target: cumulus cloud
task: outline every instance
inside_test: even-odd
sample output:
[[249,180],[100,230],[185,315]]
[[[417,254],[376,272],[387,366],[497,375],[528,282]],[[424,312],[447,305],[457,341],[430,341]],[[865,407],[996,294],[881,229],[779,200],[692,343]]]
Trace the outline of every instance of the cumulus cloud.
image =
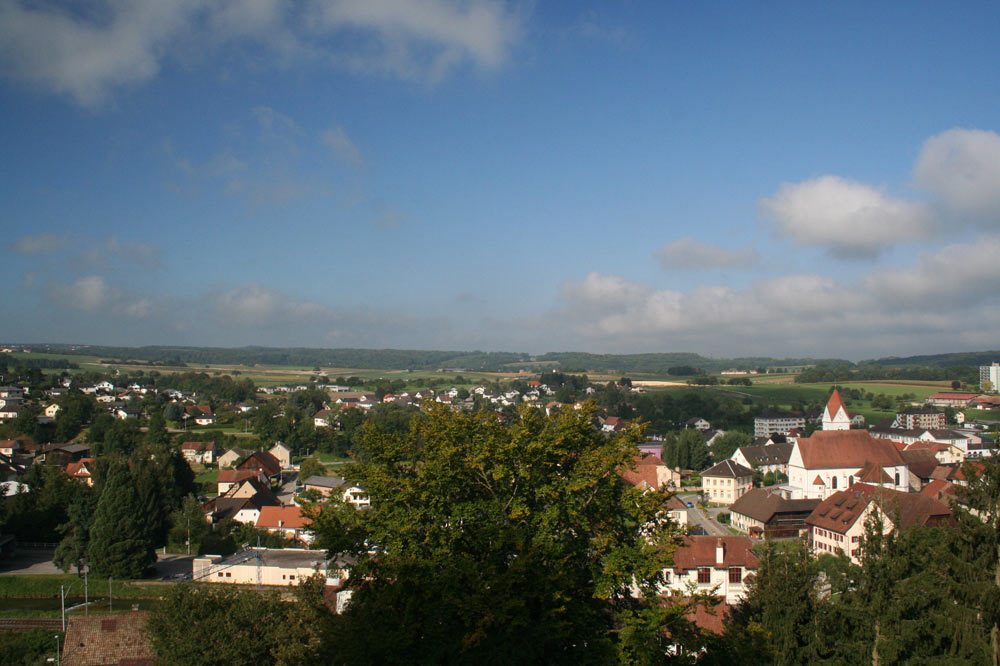
[[755,282],[744,288],[708,286],[686,291],[656,288],[616,275],[590,273],[580,280],[565,282],[560,289],[560,304],[551,311],[519,323],[548,347],[614,351],[694,350],[704,353],[746,355],[753,354],[859,358],[906,352],[920,353],[929,347],[959,349],[991,344],[981,329],[1000,326],[1000,294],[994,287],[1000,283],[1000,238],[985,238],[974,242],[950,245],[918,257],[910,266],[872,271],[851,282],[813,274],[788,275]]
[[281,325],[298,324],[332,318],[333,312],[329,307],[317,303],[292,299],[278,291],[258,285],[245,285],[207,296],[211,304],[210,311],[216,320],[230,324],[245,325]]
[[338,158],[351,165],[357,167],[362,166],[364,162],[360,151],[350,138],[342,127],[336,126],[325,131],[321,136],[321,140],[323,144],[329,147]]
[[1000,136],[996,132],[955,128],[931,137],[924,142],[914,169],[916,183],[920,188],[939,195],[952,210],[972,216],[980,222],[995,227],[1000,227]]
[[33,256],[52,253],[62,249],[67,243],[68,237],[64,235],[59,235],[48,233],[25,236],[19,239],[10,245],[10,250],[15,253],[26,256]]
[[925,203],[908,201],[888,195],[883,189],[831,175],[799,183],[783,183],[772,197],[761,199],[758,204],[762,214],[776,223],[779,233],[789,237],[801,244],[825,246],[838,255],[871,257],[890,246],[903,241],[921,240],[932,237],[938,230],[931,208]]
[[5,76],[27,82],[49,92],[66,95],[84,107],[99,107],[119,88],[143,84],[155,77],[169,58],[189,58],[191,54],[243,43],[266,48],[284,62],[297,60],[321,61],[359,71],[376,71],[417,80],[438,81],[467,61],[485,68],[499,67],[507,58],[521,31],[522,17],[492,0],[337,0],[299,4],[278,0],[137,0],[131,3],[106,0],[62,6],[51,3],[30,3],[23,0],[0,0],[0,60]]
[[334,0],[314,3],[313,25],[319,29],[333,32],[353,31],[364,43],[364,51],[341,55],[352,66],[363,71],[380,70],[400,77],[433,81],[440,80],[466,60],[485,68],[494,68],[503,64],[521,33],[521,17],[496,0],[468,0],[460,2],[445,0]]
[[706,244],[691,238],[685,238],[666,244],[655,253],[663,268],[670,270],[709,270],[723,268],[743,268],[755,266],[759,263],[760,257],[757,251],[752,248],[737,250],[723,248]]
[[91,314],[110,316],[129,319],[144,319],[150,317],[155,311],[154,303],[150,298],[129,293],[120,287],[109,283],[103,276],[91,275],[82,277],[70,283],[66,283],[54,281],[49,283],[47,289],[47,296],[50,301],[61,307]]

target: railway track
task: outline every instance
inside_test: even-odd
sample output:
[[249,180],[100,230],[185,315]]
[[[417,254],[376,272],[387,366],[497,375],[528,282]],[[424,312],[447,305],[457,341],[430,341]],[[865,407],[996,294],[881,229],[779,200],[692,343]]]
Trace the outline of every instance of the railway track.
[[61,631],[62,627],[61,620],[57,618],[4,618],[0,620],[0,631],[27,631],[35,629],[43,629],[48,630]]

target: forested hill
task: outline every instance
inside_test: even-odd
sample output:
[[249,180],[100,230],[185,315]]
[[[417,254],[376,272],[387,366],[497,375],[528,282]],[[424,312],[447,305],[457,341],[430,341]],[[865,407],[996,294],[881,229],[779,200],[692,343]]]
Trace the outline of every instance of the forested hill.
[[626,374],[687,375],[725,370],[808,366],[812,365],[853,366],[849,361],[837,359],[777,359],[766,357],[751,357],[730,359],[712,358],[693,353],[600,354],[577,352],[552,352],[537,356],[515,352],[456,351],[342,348],[338,349],[247,347],[235,348],[164,346],[123,347],[58,344],[34,344],[29,346],[35,351],[71,356],[76,355],[96,356],[109,362],[124,363],[129,361],[172,366],[218,364],[251,366],[256,365],[367,369],[405,369],[422,370],[451,369],[513,372],[523,369],[536,371],[556,369],[566,372],[601,372]]
[[917,366],[926,367],[975,366],[988,365],[994,362],[1000,361],[1000,351],[984,351],[980,352],[965,352],[903,357],[889,357],[858,362],[858,366],[876,365],[886,367],[913,367]]

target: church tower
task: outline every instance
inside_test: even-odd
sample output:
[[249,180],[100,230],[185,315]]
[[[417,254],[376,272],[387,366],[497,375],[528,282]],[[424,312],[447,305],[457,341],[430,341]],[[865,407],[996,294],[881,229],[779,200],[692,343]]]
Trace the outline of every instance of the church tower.
[[824,410],[822,421],[822,430],[826,431],[835,430],[849,430],[851,423],[851,417],[847,410],[837,389],[834,389]]

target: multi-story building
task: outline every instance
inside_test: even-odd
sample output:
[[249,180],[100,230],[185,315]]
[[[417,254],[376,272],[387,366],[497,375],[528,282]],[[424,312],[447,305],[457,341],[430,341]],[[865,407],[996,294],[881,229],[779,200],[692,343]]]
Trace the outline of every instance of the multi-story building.
[[755,573],[758,567],[758,557],[753,553],[751,540],[744,536],[716,536],[705,535],[685,537],[682,544],[674,553],[672,567],[664,570],[664,590],[687,597],[692,591],[709,592],[716,596],[724,598],[727,604],[736,604],[744,597],[746,586],[744,582],[748,575]]
[[945,413],[930,407],[911,407],[897,413],[896,417],[892,425],[893,428],[910,429],[943,429],[946,425],[946,417]]
[[1000,363],[995,362],[987,366],[980,366],[980,390],[991,392],[997,392],[1000,387]]
[[909,469],[897,448],[890,440],[873,438],[866,430],[835,430],[831,431],[818,431],[808,438],[801,438],[795,443],[787,466],[792,499],[813,498],[824,499],[840,490],[847,489],[857,482],[868,483],[907,492],[909,485]]
[[726,459],[702,473],[702,491],[706,501],[717,504],[729,505],[737,500],[752,487],[753,470],[728,459]]
[[805,428],[806,422],[805,416],[801,413],[791,412],[767,411],[756,417],[754,421],[754,437],[766,437],[773,434],[789,435],[793,430],[800,430]]

